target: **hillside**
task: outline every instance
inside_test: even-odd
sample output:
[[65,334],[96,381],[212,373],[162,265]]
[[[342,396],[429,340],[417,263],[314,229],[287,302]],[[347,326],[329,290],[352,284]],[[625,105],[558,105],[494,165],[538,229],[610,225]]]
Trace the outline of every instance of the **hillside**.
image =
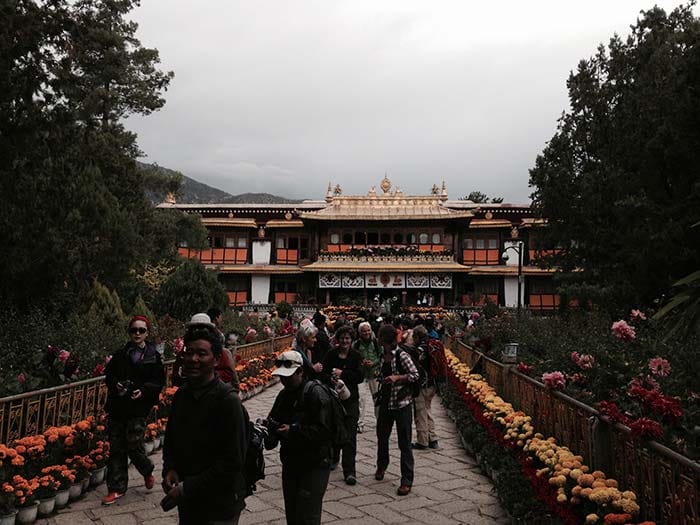
[[[245,193],[234,195],[195,180],[179,172],[160,166],[138,162],[139,167],[144,170],[155,170],[156,174],[171,178],[180,175],[184,181],[177,199],[177,203],[198,204],[243,204],[247,203],[274,204],[296,203],[303,202],[299,200],[289,199],[266,193]],[[165,191],[149,192],[149,197],[153,203],[163,202],[165,195]]]

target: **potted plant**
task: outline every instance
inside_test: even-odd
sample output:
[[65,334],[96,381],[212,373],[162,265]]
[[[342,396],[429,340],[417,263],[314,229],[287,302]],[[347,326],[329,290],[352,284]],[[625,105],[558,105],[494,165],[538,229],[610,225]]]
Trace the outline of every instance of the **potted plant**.
[[55,496],[61,484],[50,474],[43,474],[31,480],[36,484],[37,487],[34,493],[35,498],[38,502],[38,515],[42,517],[47,516],[53,512],[55,507]]
[[38,508],[39,504],[36,500],[34,493],[38,487],[38,483],[35,478],[30,481],[19,475],[14,475],[12,481],[15,491],[15,504],[17,509],[16,524],[27,525],[35,522],[38,515]]
[[155,423],[149,423],[146,428],[144,435],[144,442],[145,452],[148,456],[153,453],[155,449],[155,440],[157,436],[157,427]]
[[88,454],[91,461],[90,483],[93,487],[100,484],[104,481],[107,461],[110,451],[110,445],[108,441],[101,440],[96,442],[95,447]]
[[89,471],[87,463],[85,461],[83,456],[75,455],[77,456],[70,457],[65,460],[65,465],[74,472],[74,481],[69,488],[69,498],[71,501],[79,498],[85,489],[85,481],[89,486]]
[[60,509],[66,506],[69,500],[69,488],[75,481],[74,471],[66,466],[64,463],[60,465],[52,465],[44,468],[41,472],[42,475],[51,475],[58,485],[55,497],[55,508]]
[[11,483],[5,482],[0,486],[0,525],[14,525],[17,512],[14,505],[15,503],[15,488]]

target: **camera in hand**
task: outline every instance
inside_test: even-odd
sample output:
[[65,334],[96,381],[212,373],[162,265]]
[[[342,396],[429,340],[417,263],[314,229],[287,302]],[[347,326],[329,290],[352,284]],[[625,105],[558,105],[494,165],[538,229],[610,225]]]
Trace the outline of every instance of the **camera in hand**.
[[279,422],[271,418],[268,418],[264,420],[263,421],[264,426],[266,426],[269,432],[274,434],[279,428],[282,424]]
[[121,397],[130,397],[133,393],[135,389],[135,384],[130,380],[124,380],[126,381],[121,381],[120,383],[123,389],[123,391],[122,391],[117,394]]
[[169,493],[161,500],[160,505],[163,511],[167,512],[177,506],[177,502],[175,498],[170,497]]

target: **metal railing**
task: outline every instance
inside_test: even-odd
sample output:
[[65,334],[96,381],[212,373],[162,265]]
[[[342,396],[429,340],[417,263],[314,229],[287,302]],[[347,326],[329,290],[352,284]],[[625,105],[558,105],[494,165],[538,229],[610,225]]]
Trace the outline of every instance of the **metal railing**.
[[534,379],[518,372],[514,367],[502,364],[458,341],[449,338],[448,343],[458,358],[483,376],[502,398],[531,417],[536,431],[556,439],[575,453],[581,455],[593,470],[602,470],[608,476],[617,480],[622,490],[632,490],[636,493],[642,519],[655,521],[659,524],[685,525],[700,523],[700,464],[654,441],[641,442],[633,440],[629,428],[620,424],[613,424],[593,408],[560,392],[553,391]]
[[[0,398],[0,443],[9,443],[25,436],[40,434],[52,426],[70,425],[88,417],[102,414],[107,395],[107,387],[103,376],[40,390],[28,392],[8,397]],[[237,347],[237,353],[247,360],[273,351],[277,352],[291,344],[294,336],[288,335]],[[166,385],[170,387],[174,360],[165,361],[166,373]]]

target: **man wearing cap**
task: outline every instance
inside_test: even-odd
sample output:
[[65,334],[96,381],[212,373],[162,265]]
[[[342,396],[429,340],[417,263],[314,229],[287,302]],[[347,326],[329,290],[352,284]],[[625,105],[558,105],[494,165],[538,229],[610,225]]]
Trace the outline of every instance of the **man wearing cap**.
[[326,389],[316,381],[309,381],[300,352],[287,350],[278,357],[273,375],[280,376],[284,388],[278,395],[266,421],[269,432],[265,445],[268,450],[276,447],[277,443],[281,442],[280,456],[282,464],[282,482],[287,524],[321,524],[322,502],[328,484],[332,454],[332,421],[331,400]]
[[184,337],[183,369],[186,380],[174,397],[166,430],[166,437],[163,454],[163,489],[166,495],[162,503],[164,510],[177,506],[181,525],[236,525],[245,506],[246,486],[243,471],[247,444],[246,431],[248,420],[240,399],[231,386],[219,380],[215,369],[222,352],[221,339],[209,323],[192,324],[198,320],[193,318]]

